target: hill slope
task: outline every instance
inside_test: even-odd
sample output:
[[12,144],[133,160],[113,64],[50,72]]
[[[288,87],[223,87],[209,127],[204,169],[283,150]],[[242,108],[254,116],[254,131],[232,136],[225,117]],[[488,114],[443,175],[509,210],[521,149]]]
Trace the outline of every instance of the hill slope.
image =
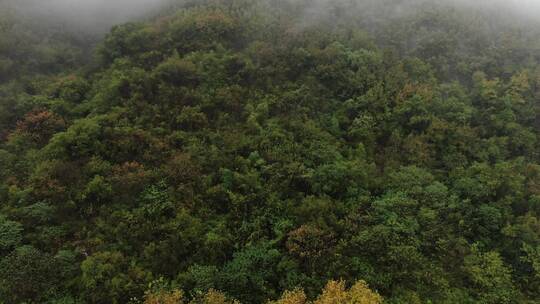
[[313,299],[330,279],[364,280],[390,303],[532,303],[540,300],[540,161],[538,137],[540,130],[540,70],[536,28],[502,22],[478,11],[434,5],[407,8],[408,13],[390,14],[399,1],[389,1],[368,10],[357,2],[341,1],[315,9],[306,1],[234,1],[189,2],[173,14],[166,14],[150,22],[116,25],[96,50],[98,61],[86,67],[83,60],[33,78],[39,67],[23,68],[1,84],[0,203],[0,298],[10,304],[24,301],[60,303],[124,303],[143,294],[149,283],[161,277],[160,284],[184,290],[188,299],[213,288],[245,303],[259,303],[278,298],[283,291],[300,287]]

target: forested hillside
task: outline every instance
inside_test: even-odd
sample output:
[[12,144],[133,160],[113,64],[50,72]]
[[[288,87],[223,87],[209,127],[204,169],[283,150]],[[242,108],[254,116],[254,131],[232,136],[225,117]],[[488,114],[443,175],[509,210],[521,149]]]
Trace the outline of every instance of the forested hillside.
[[338,303],[480,303],[487,304],[540,303],[540,23],[512,11],[430,1],[417,1],[201,0],[181,3],[145,21],[118,24],[96,44],[96,36],[17,17],[17,11],[0,8],[0,303],[236,303],[315,304]]

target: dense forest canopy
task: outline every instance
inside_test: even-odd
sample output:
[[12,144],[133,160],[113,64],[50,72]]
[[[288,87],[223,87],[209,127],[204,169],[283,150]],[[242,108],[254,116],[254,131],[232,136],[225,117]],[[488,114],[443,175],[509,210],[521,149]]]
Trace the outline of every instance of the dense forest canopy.
[[500,304],[540,303],[540,5],[518,1],[280,0],[99,1],[64,7],[65,1],[6,1],[0,2],[0,303],[273,303],[277,304],[372,303],[466,303]]

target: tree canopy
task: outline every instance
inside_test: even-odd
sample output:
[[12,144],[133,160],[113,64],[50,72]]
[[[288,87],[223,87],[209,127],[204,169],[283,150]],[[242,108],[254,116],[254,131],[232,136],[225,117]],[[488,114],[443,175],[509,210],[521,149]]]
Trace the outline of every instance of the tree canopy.
[[96,45],[94,37],[43,27],[0,10],[0,303],[273,303],[278,304],[383,303],[537,303],[540,299],[540,29],[535,23],[515,23],[487,12],[443,5],[412,5],[399,15],[388,11],[402,1],[333,1],[315,6],[311,1],[265,0],[187,1],[146,20],[117,25]]

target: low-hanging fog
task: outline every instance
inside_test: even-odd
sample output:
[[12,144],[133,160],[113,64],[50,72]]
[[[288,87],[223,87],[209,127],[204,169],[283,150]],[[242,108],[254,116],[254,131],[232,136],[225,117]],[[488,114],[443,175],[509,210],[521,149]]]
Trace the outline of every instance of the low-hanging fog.
[[102,32],[108,30],[112,25],[128,21],[157,11],[167,4],[172,2],[172,0],[0,0],[0,2],[5,1],[13,9],[18,13],[34,19],[38,22],[42,21],[51,23],[62,24],[77,30],[84,30]]
[[[103,33],[113,25],[135,19],[158,11],[167,5],[181,2],[181,0],[0,0],[22,14],[30,17],[37,22],[46,21],[50,23],[61,24],[72,29],[99,32]],[[275,4],[286,2],[309,2],[306,17],[310,22],[317,22],[317,18],[325,17],[327,8],[343,5],[356,7],[360,16],[367,10],[378,10],[380,17],[390,18],[413,12],[424,6],[435,5],[453,6],[459,9],[474,9],[483,12],[489,12],[519,22],[540,20],[540,0],[392,0],[279,0],[271,2]]]

